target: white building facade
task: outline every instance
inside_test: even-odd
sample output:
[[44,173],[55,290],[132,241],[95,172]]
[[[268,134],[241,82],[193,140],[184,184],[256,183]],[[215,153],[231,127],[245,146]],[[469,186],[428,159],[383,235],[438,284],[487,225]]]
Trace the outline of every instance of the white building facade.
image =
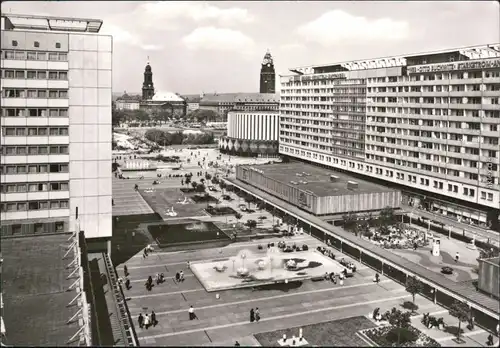
[[1,104],[1,214],[2,234],[7,235],[50,233],[83,230],[87,238],[97,241],[109,249],[109,241],[112,234],[111,149],[112,135],[111,122],[112,100],[112,36],[97,35],[102,24],[101,20],[12,15],[4,15],[5,25],[1,33],[1,57],[2,87]]
[[291,69],[293,75],[281,77],[280,132],[280,154],[344,171],[374,178],[400,185],[416,194],[409,194],[409,203],[422,202],[433,196],[429,209],[459,220],[489,227],[493,220],[497,219],[500,206],[499,184],[500,96],[500,45],[495,44],[412,56],[377,59]]

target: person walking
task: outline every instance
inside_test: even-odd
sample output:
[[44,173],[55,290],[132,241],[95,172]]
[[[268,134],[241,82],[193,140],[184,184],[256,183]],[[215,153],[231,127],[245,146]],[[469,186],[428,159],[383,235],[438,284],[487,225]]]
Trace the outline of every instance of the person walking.
[[125,264],[124,267],[124,274],[126,278],[128,275],[129,275],[127,266]]
[[180,278],[179,276],[179,279],[182,283],[184,280],[184,272],[181,270],[179,274]]
[[144,318],[141,312],[138,317],[138,323],[140,328],[143,328],[144,324]]
[[197,318],[196,314],[195,314],[193,306],[191,305],[188,311],[189,315],[189,320],[195,320],[193,319]]
[[255,318],[256,322],[259,322],[260,320],[260,314],[258,306],[255,310]]
[[254,322],[255,320],[255,312],[253,308],[250,310],[250,322]]
[[459,257],[460,257],[459,253],[457,250],[455,257],[455,262],[457,263],[459,261]]
[[151,315],[151,323],[153,326],[154,327],[156,326],[158,322],[156,318],[156,312],[155,314],[154,310],[152,310]]
[[144,323],[145,328],[148,329],[151,323],[150,318],[148,314],[145,314]]
[[127,277],[125,281],[125,285],[127,290],[130,290],[130,279]]

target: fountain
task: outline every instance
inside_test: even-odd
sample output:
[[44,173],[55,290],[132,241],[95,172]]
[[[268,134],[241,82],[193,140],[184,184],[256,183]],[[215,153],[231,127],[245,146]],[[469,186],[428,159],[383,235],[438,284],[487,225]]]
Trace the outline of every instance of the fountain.
[[[213,260],[203,260],[191,262],[190,267],[192,271],[208,292],[267,284],[272,284],[278,282],[300,280],[321,276],[328,272],[340,273],[344,267],[315,250],[287,253],[283,253],[276,247],[270,247],[265,254],[256,253],[246,249],[239,250],[236,255],[228,258]],[[188,227],[194,228],[198,223]]]

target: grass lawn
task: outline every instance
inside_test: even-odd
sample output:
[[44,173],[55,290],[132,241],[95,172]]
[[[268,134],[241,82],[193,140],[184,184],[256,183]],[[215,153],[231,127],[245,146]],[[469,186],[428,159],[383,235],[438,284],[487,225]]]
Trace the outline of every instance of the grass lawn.
[[375,324],[365,317],[353,317],[350,318],[310,325],[291,328],[256,334],[254,336],[262,346],[271,346],[275,347],[279,346],[277,341],[283,337],[285,333],[287,337],[298,336],[299,328],[302,328],[304,337],[308,342],[310,346],[341,346],[362,347],[368,345],[355,334],[361,329],[367,329],[375,327]]
[[[442,347],[439,343],[422,332],[416,328],[412,326],[410,326],[407,331],[409,331],[409,335],[405,335],[401,334],[402,341],[400,343],[399,347]],[[362,332],[379,346],[392,346],[393,342],[397,344],[397,335],[390,331],[394,329],[394,327],[389,325],[366,330]],[[409,337],[413,337],[415,340],[404,342],[403,336]],[[417,344],[417,338],[421,338],[420,339]]]
[[160,224],[148,226],[148,230],[161,248],[174,244],[195,242],[199,242],[221,240],[229,240],[229,237],[212,223],[210,222],[197,222],[193,223],[175,224],[176,225],[168,224]]
[[112,250],[112,261],[115,267],[122,263],[126,262],[133,256],[146,246],[151,243],[144,224],[151,223],[157,223],[163,221],[159,214],[148,214],[136,215],[113,217],[113,229],[111,246]]
[[[190,203],[186,204],[179,204],[179,202],[184,201],[186,196],[178,188],[170,188],[168,189],[159,189],[152,193],[147,193],[142,190],[139,191],[144,199],[151,207],[157,213],[163,218],[172,218],[165,212],[173,208],[179,218],[184,217],[202,216],[206,215],[204,208],[206,207],[206,203],[202,204],[194,204]],[[189,198],[193,199],[194,197]]]

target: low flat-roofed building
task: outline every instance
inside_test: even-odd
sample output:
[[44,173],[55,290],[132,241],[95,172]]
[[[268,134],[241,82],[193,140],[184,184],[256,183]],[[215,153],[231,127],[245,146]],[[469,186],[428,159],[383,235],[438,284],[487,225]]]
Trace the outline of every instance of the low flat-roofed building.
[[236,170],[236,178],[246,183],[256,187],[299,207],[310,213],[319,216],[329,216],[336,215],[341,216],[347,212],[366,213],[379,211],[387,207],[399,208],[401,203],[401,192],[397,190],[348,176],[348,175],[318,167],[297,162],[248,166],[238,166]]
[[478,279],[478,287],[480,291],[484,292],[497,299],[500,299],[499,281],[500,265],[500,257],[493,257],[495,258],[480,259],[478,260],[479,264]]

